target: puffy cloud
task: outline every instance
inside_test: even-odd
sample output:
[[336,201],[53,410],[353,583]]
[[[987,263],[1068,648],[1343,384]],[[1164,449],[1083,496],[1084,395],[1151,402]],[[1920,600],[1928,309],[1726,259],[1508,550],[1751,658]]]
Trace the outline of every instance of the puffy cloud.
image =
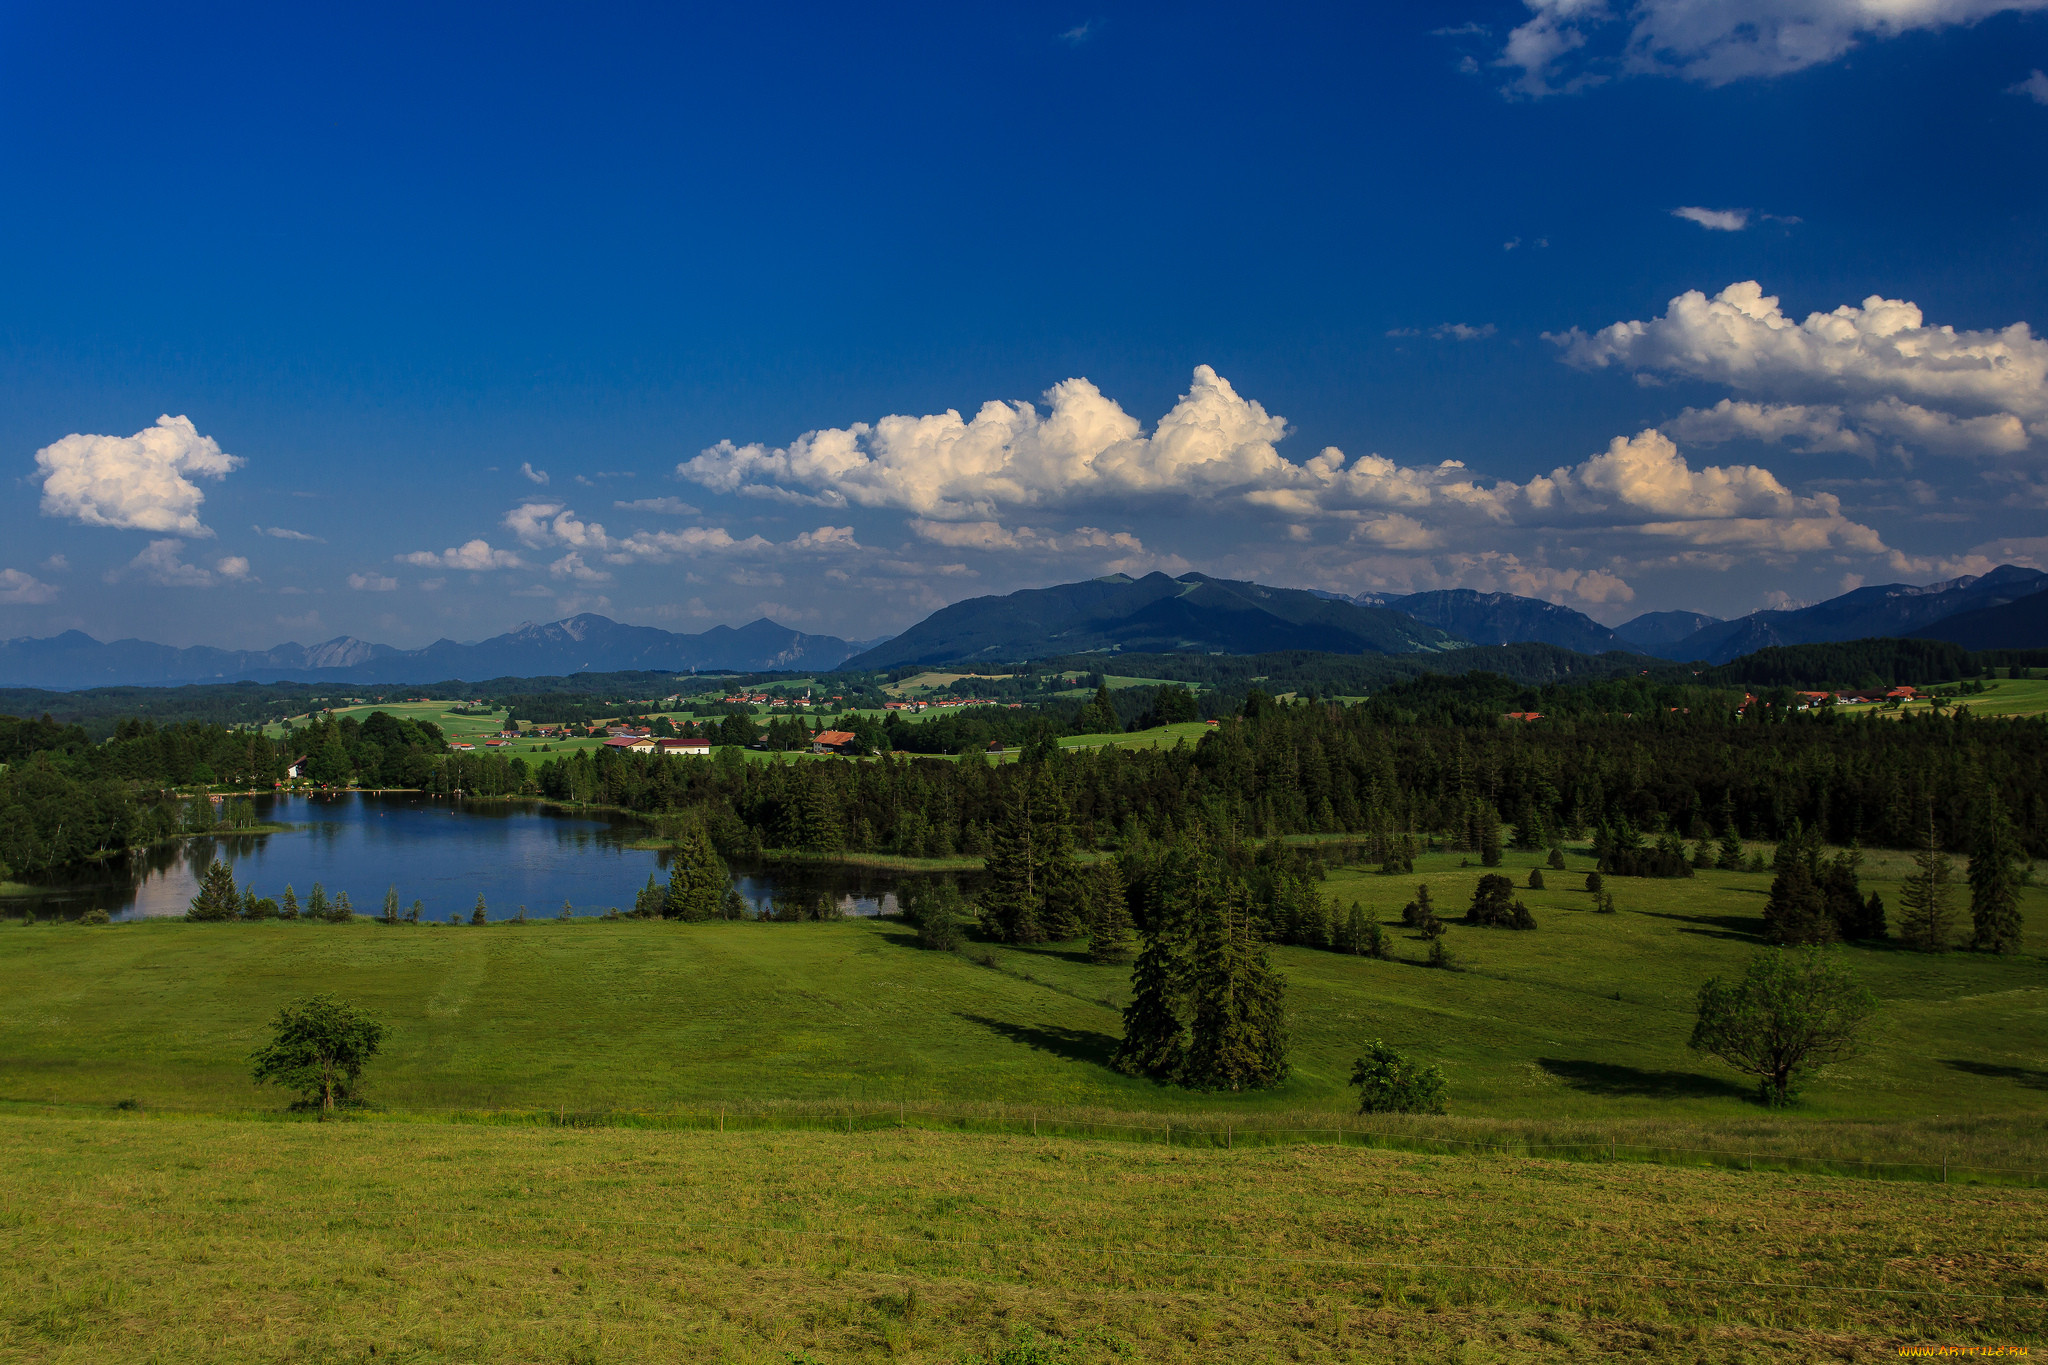
[[397,578],[373,573],[352,573],[347,576],[347,586],[355,591],[386,592],[397,590],[399,584]]
[[1190,390],[1147,437],[1137,422],[1086,379],[1070,379],[1046,391],[1047,415],[1029,403],[990,401],[967,421],[956,410],[926,417],[888,416],[869,424],[806,433],[786,447],[721,443],[678,466],[678,475],[717,491],[764,495],[778,492],[840,505],[895,508],[938,519],[961,520],[992,517],[998,509],[1055,505],[1095,495],[1186,496],[1289,477],[1294,468],[1275,449],[1286,423],[1238,394],[1207,365],[1196,368]]
[[2023,95],[2040,104],[2048,105],[2048,75],[2037,67],[2024,79],[2007,88],[2007,93]]
[[110,570],[104,577],[111,583],[133,574],[160,586],[187,587],[212,587],[224,582],[250,582],[250,567],[247,559],[240,556],[224,556],[216,560],[212,570],[182,561],[184,543],[177,538],[152,540],[125,568]]
[[514,508],[505,515],[503,523],[523,543],[532,547],[565,546],[587,551],[609,551],[615,547],[601,524],[581,521],[572,509],[558,503],[526,503]]
[[440,552],[421,551],[395,556],[397,562],[428,568],[442,568],[479,572],[524,567],[524,562],[513,551],[493,549],[485,540],[478,538]]
[[1520,73],[1509,86],[1516,93],[1539,96],[1576,90],[1616,74],[1670,74],[1712,85],[1784,75],[1838,59],[1865,38],[1890,38],[1911,31],[1972,24],[2000,12],[2048,9],[2048,0],[1640,0],[1621,8],[1599,0],[1526,0],[1530,18],[1512,30],[1495,65]]
[[52,601],[60,592],[56,586],[42,581],[27,572],[11,568],[0,569],[0,604],[17,605],[41,605]]
[[1465,341],[1490,338],[1498,333],[1496,324],[1486,323],[1474,326],[1461,323],[1445,323],[1431,328],[1429,334],[1433,339]]
[[1578,519],[1699,546],[1744,547],[1769,551],[1794,552],[1839,548],[1870,554],[1887,552],[1878,533],[1845,517],[1835,494],[1795,495],[1768,470],[1757,466],[1691,467],[1665,433],[1650,428],[1632,438],[1615,437],[1606,451],[1570,468],[1561,467],[1530,481],[1522,490],[1523,500],[1538,513],[1556,511]]
[[1634,600],[1634,589],[1616,574],[1600,569],[1553,568],[1516,563],[1502,565],[1500,572],[1510,591],[1523,596],[1536,597],[1558,603],[1575,600],[1591,605],[1621,604]]
[[572,551],[550,564],[549,569],[552,576],[568,578],[584,583],[593,583],[610,581],[614,575],[588,566],[578,552]]
[[801,533],[780,548],[797,551],[857,550],[861,548],[856,541],[852,526],[834,527],[828,525]]
[[1875,296],[1794,322],[1754,280],[1730,284],[1711,300],[1698,290],[1672,298],[1664,315],[1647,321],[1621,321],[1590,335],[1576,329],[1548,338],[1560,345],[1568,362],[1591,370],[1613,366],[1641,374],[1673,374],[1788,398],[1888,397],[2032,417],[2048,416],[2048,340],[2035,338],[2024,321],[1996,330],[1959,331],[1949,326],[1928,326],[1916,304]]
[[1749,226],[1750,211],[1746,209],[1717,210],[1694,206],[1671,209],[1672,216],[1692,222],[1704,228],[1715,231],[1740,232]]
[[1688,408],[1662,428],[1672,438],[1698,444],[1715,444],[1736,439],[1752,439],[1770,443],[1786,443],[1803,452],[1838,451],[1861,454],[1874,454],[1869,438],[1844,428],[1844,413],[1839,406],[1813,406],[1794,404],[1769,404],[1723,399],[1710,409]]
[[205,496],[192,478],[220,479],[245,461],[224,453],[214,439],[200,435],[188,417],[163,415],[154,426],[129,437],[72,434],[36,452],[35,459],[43,479],[42,513],[90,525],[201,537],[214,534],[197,517]]
[[550,475],[545,470],[537,470],[528,462],[522,462],[520,472],[527,480],[539,485],[547,485],[550,481]]
[[1015,551],[1053,554],[1097,548],[1130,554],[1144,554],[1144,547],[1138,537],[1126,532],[1110,532],[1082,525],[1070,533],[1042,532],[1027,526],[1006,528],[993,521],[954,523],[917,520],[909,522],[911,530],[921,538],[941,546],[989,551]]
[[260,525],[252,525],[252,530],[261,535],[281,540],[324,543],[322,538],[295,530],[281,527],[264,527]]

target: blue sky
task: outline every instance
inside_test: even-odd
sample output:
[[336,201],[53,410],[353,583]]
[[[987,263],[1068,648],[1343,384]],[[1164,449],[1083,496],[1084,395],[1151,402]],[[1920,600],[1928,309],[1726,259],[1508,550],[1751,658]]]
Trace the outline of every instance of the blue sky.
[[0,518],[0,636],[89,633],[248,647],[348,633],[407,646],[586,611],[683,631],[755,618],[857,638],[889,633],[960,597],[1155,566],[1350,591],[1467,586],[1540,595],[1612,621],[1672,606],[1730,615],[1871,582],[1931,580],[2009,560],[2048,567],[2048,251],[2048,0],[1901,0],[1878,26],[1861,0],[1539,2],[1309,7],[806,7],[701,16],[671,6],[615,9],[12,7],[0,14],[0,446],[13,483]]

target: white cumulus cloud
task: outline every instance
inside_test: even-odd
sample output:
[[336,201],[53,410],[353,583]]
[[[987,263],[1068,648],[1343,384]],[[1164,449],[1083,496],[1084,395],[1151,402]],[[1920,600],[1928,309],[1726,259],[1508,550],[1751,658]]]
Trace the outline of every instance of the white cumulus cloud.
[[528,462],[522,462],[520,472],[524,477],[535,484],[546,485],[550,482],[550,475],[545,470],[537,470]]
[[2048,74],[2037,67],[2024,79],[2007,88],[2007,93],[2023,95],[2040,104],[2048,105]]
[[573,510],[560,503],[526,503],[514,508],[505,515],[503,523],[523,543],[533,547],[566,546],[585,551],[608,551],[614,547],[602,524],[582,521]]
[[55,585],[47,583],[24,571],[8,568],[0,570],[0,604],[19,605],[41,605],[52,601],[60,591]]
[[478,538],[440,552],[420,551],[394,556],[397,562],[428,568],[443,568],[478,572],[523,567],[524,562],[513,551],[493,549],[485,540]]
[[1711,85],[1784,75],[1836,60],[1866,39],[1888,39],[1907,32],[1973,24],[1998,13],[2048,9],[2048,0],[1637,0],[1624,6],[1601,0],[1524,0],[1531,16],[1512,30],[1495,65],[1518,73],[1509,84],[1512,91],[1532,97],[1567,92],[1622,74],[1673,75]]
[[1711,299],[1698,290],[1675,297],[1661,317],[1615,323],[1590,335],[1577,329],[1551,337],[1569,363],[1588,369],[1619,367],[1643,377],[1672,376],[1709,381],[1779,402],[1723,401],[1710,410],[1690,409],[1668,428],[1684,439],[1711,440],[1741,436],[1797,442],[1804,449],[1873,452],[1881,448],[1965,455],[2015,455],[2048,436],[2048,344],[2021,321],[1999,329],[1972,330],[1928,324],[1916,304],[1875,296],[1795,321],[1753,280],[1730,285]]
[[384,592],[395,591],[399,585],[397,578],[373,573],[352,573],[347,576],[347,586],[355,591]]
[[214,439],[200,435],[188,417],[163,415],[154,426],[128,437],[72,434],[36,452],[35,459],[43,481],[42,514],[92,525],[205,538],[214,534],[198,520],[204,494],[193,478],[221,479],[245,461],[224,453]]

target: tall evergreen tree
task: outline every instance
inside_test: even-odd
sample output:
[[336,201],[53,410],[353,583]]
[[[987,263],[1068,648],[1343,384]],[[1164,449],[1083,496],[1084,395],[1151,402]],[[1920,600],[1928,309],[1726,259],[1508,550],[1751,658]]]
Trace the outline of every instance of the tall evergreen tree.
[[1188,937],[1198,876],[1194,855],[1185,843],[1170,848],[1154,867],[1148,888],[1144,945],[1134,964],[1131,998],[1123,1013],[1124,1034],[1113,1062],[1119,1071],[1164,1082],[1179,1081],[1188,1055],[1190,1023],[1186,1000],[1190,967]]
[[1836,921],[1830,911],[1827,895],[1815,876],[1815,858],[1807,847],[1805,835],[1796,827],[1779,846],[1775,858],[1777,869],[1764,911],[1765,937],[1779,945],[1823,945],[1834,941],[1837,935]]
[[2001,954],[2018,952],[2021,946],[2022,927],[2018,907],[2017,842],[2006,808],[1995,791],[1986,790],[1978,804],[1968,871],[1973,925],[1972,947]]
[[1953,867],[1947,853],[1943,852],[1930,808],[1928,823],[1914,860],[1915,869],[1901,888],[1900,938],[1910,946],[1924,952],[1946,952],[1950,948],[1954,930]]
[[1740,871],[1745,865],[1745,855],[1732,795],[1724,797],[1721,815],[1721,832],[1717,853],[1716,865],[1722,871]]
[[1089,900],[1090,918],[1088,929],[1090,961],[1100,963],[1120,963],[1130,961],[1135,949],[1132,920],[1122,872],[1114,860],[1105,860],[1094,867],[1089,874],[1093,883]]
[[1267,961],[1267,950],[1252,928],[1250,895],[1242,883],[1232,880],[1198,906],[1189,983],[1192,1008],[1192,1024],[1183,1081],[1192,1087],[1237,1091],[1277,1084],[1286,1072],[1286,1042],[1282,1009],[1283,983]]
[[676,843],[671,853],[671,871],[666,901],[662,912],[665,917],[693,922],[707,921],[717,916],[729,878],[726,866],[712,845],[708,834],[702,825],[692,825]]
[[231,868],[225,860],[217,858],[210,863],[202,877],[199,890],[193,899],[187,913],[187,919],[215,921],[235,919],[240,912],[241,902]]

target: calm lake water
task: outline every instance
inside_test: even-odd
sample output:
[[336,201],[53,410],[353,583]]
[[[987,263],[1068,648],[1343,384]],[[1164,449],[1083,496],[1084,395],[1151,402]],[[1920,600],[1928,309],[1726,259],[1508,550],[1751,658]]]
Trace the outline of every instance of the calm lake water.
[[[184,915],[208,864],[218,857],[232,865],[238,883],[253,883],[258,895],[277,898],[290,883],[303,907],[315,882],[323,883],[330,898],[345,890],[359,914],[379,914],[387,886],[396,885],[403,907],[420,898],[425,920],[468,919],[481,892],[491,919],[554,917],[566,900],[577,915],[598,915],[615,906],[627,914],[650,873],[666,881],[667,853],[627,847],[650,829],[631,819],[558,812],[538,802],[469,803],[414,794],[351,794],[256,797],[258,819],[293,826],[289,832],[187,840],[94,868],[25,896],[0,899],[0,913],[74,917],[100,907],[117,919]],[[737,889],[756,913],[769,909],[776,895],[831,896],[844,914],[895,914],[898,888],[920,875],[841,865],[805,864],[791,867],[735,869]]]

